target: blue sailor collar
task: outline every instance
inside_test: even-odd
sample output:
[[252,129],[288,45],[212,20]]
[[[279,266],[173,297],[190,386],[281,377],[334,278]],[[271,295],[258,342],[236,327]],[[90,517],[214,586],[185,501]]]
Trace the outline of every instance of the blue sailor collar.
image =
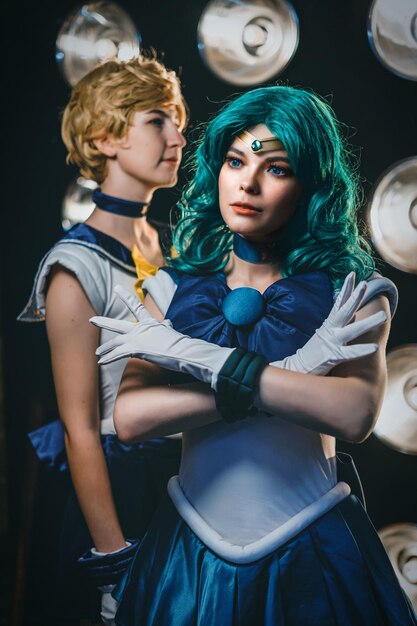
[[74,225],[59,241],[57,245],[61,243],[71,243],[84,246],[94,250],[99,254],[125,270],[136,275],[136,268],[133,260],[131,251],[119,241],[109,235],[98,230],[89,225],[82,223]]
[[196,338],[227,347],[243,347],[263,355],[269,362],[281,359],[293,353],[305,344],[327,317],[333,305],[333,289],[329,275],[322,271],[313,271],[280,279],[269,286],[262,295],[264,302],[262,316],[252,325],[237,327],[225,318],[223,303],[231,291],[222,272],[206,275],[192,275],[176,271],[171,268],[164,268],[178,285],[175,294],[165,316],[172,321],[174,329]]

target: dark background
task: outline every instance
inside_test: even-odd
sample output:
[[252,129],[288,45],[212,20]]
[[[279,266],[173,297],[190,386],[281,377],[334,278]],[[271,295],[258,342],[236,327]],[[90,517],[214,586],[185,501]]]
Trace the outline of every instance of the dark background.
[[[3,13],[3,31],[6,43],[2,66],[2,98],[7,107],[3,120],[3,163],[7,164],[6,193],[2,208],[2,322],[4,405],[6,433],[7,522],[9,535],[2,545],[6,555],[9,590],[13,590],[16,562],[24,575],[25,553],[16,560],[17,546],[30,542],[31,480],[35,479],[36,468],[24,434],[48,416],[49,406],[53,412],[54,396],[44,324],[24,324],[14,321],[29,297],[35,271],[42,256],[61,234],[60,218],[61,204],[67,186],[77,172],[65,164],[65,150],[60,138],[60,114],[69,96],[69,89],[60,74],[54,58],[56,36],[64,18],[77,5],[71,0],[9,5]],[[366,27],[370,1],[354,0],[349,2],[293,0],[300,24],[300,42],[295,57],[278,79],[287,84],[309,87],[328,99],[361,157],[361,173],[366,196],[382,172],[393,163],[416,153],[417,84],[392,75],[376,60],[368,43]],[[196,28],[205,0],[121,0],[118,4],[129,13],[141,33],[144,47],[152,46],[163,53],[166,64],[181,73],[185,96],[191,109],[190,130],[217,110],[222,100],[243,90],[218,80],[203,63],[196,48]],[[377,528],[390,523],[417,521],[417,503],[415,498],[417,458],[391,451],[372,436],[367,442],[358,446],[342,445],[343,449],[353,453],[365,487],[369,512]],[[380,262],[380,269],[399,286],[400,299],[390,338],[389,348],[417,341],[417,303],[416,276],[404,273]],[[165,218],[177,199],[183,178],[176,189],[158,192],[152,207],[153,216]]]

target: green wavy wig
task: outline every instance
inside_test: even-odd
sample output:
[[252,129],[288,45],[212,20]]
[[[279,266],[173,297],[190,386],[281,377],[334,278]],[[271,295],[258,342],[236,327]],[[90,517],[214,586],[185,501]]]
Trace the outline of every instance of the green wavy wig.
[[361,198],[356,166],[343,140],[334,113],[327,103],[308,90],[283,86],[270,86],[249,91],[230,102],[209,122],[191,162],[193,178],[186,188],[179,204],[180,216],[174,230],[174,243],[178,256],[169,258],[170,265],[182,271],[195,274],[220,271],[226,265],[232,246],[232,233],[221,217],[218,200],[218,177],[228,149],[235,136],[245,130],[262,123],[284,144],[294,173],[300,181],[303,192],[294,214],[275,240],[274,253],[284,276],[316,270],[328,272],[336,288],[340,286],[346,274],[354,270],[359,281],[365,278],[375,269],[368,243],[359,235],[356,213]]

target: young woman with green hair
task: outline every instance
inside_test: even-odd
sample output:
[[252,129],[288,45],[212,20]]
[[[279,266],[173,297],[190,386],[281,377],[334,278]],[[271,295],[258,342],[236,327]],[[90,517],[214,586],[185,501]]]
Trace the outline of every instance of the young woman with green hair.
[[[178,256],[144,284],[146,309],[121,288],[117,292],[139,323],[93,317],[94,324],[119,334],[97,350],[103,365],[128,356],[136,357],[126,367],[115,408],[115,424],[119,438],[130,443],[183,430],[183,454],[179,476],[170,479],[167,498],[154,519],[117,594],[121,602],[115,620],[121,626],[168,624],[173,626],[212,625],[266,626],[416,624],[384,551],[359,500],[337,476],[335,437],[359,443],[372,431],[382,400],[386,376],[385,347],[397,296],[394,284],[375,273],[368,246],[358,234],[355,215],[358,203],[357,177],[330,107],[307,90],[278,86],[253,90],[231,101],[208,125],[195,156],[194,177],[183,195],[181,216],[173,235]],[[172,372],[192,375],[192,380],[175,377]]]

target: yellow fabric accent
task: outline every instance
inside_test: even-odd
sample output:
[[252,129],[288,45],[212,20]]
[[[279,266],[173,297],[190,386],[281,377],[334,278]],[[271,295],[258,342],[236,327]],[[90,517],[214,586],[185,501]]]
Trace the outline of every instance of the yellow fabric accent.
[[142,287],[142,285],[145,279],[156,274],[159,268],[159,267],[150,263],[146,259],[141,253],[135,243],[132,250],[132,257],[135,264],[137,273],[138,279],[135,284],[135,289],[138,295],[142,302],[144,301],[144,297]]

